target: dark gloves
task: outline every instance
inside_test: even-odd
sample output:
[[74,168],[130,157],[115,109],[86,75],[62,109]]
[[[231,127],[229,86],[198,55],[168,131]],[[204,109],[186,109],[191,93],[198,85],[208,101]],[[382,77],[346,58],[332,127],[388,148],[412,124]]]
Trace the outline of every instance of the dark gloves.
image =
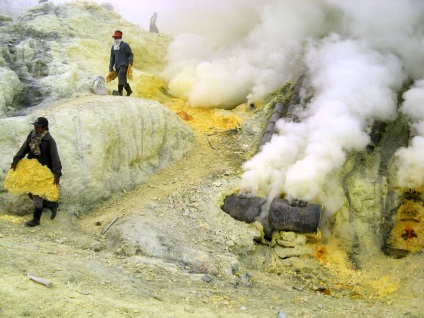
[[11,170],[12,169],[15,171],[18,164],[18,160],[17,162],[12,162],[11,166]]
[[54,178],[54,182],[53,183],[58,186],[59,186],[60,179],[61,178],[55,175]]

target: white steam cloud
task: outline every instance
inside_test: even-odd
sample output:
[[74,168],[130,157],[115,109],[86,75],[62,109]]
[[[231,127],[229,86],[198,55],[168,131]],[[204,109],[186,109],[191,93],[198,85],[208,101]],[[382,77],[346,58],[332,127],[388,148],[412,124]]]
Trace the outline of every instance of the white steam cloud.
[[414,189],[424,185],[424,112],[424,80],[420,80],[408,91],[404,95],[405,100],[402,107],[402,112],[411,118],[411,131],[414,131],[414,135],[410,141],[409,147],[399,149],[396,154],[399,160],[399,168],[397,172],[397,176],[399,181],[399,186]]
[[[195,6],[187,8],[183,17],[177,20],[191,25],[191,32],[178,35],[169,49],[169,66],[163,75],[169,80],[169,90],[171,94],[188,100],[193,107],[209,107],[232,108],[246,101],[246,98],[253,100],[260,99],[286,81],[291,79],[302,72],[300,61],[305,42],[310,38],[320,37],[327,33],[335,15],[331,6],[319,1],[292,0],[288,1],[258,1],[234,0],[232,1],[203,1]],[[199,5],[203,8],[207,15],[199,14]],[[199,28],[199,18],[202,22]]]

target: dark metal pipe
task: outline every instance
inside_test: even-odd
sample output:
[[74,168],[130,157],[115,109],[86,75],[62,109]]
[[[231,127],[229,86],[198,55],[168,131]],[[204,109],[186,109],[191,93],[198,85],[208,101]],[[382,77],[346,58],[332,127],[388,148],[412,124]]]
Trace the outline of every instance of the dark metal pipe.
[[266,200],[262,198],[256,197],[248,197],[238,196],[234,194],[229,196],[224,200],[224,205],[220,208],[224,211],[237,220],[242,221],[249,223],[253,223],[260,214],[262,206],[265,204]]
[[295,117],[295,109],[299,106],[300,102],[300,92],[303,82],[304,78],[302,75],[298,80],[294,89],[289,103],[287,112],[285,116],[285,118],[289,121],[294,121]]
[[280,102],[275,104],[273,112],[271,116],[264,134],[262,140],[260,144],[260,149],[268,142],[272,139],[271,138],[275,131],[275,125],[277,121],[287,113],[287,106]]
[[303,233],[316,233],[321,217],[323,206],[315,204],[306,204],[299,206],[294,205],[284,199],[275,198],[272,202],[270,208],[268,219],[273,229]]
[[278,120],[283,117],[292,122],[294,118],[294,112],[296,108],[300,103],[300,91],[303,81],[303,75],[298,80],[294,89],[291,97],[288,106],[281,102],[276,103],[274,107],[273,113],[272,113],[266,129],[260,144],[260,149],[268,142],[270,141],[272,136],[275,132],[275,125]]

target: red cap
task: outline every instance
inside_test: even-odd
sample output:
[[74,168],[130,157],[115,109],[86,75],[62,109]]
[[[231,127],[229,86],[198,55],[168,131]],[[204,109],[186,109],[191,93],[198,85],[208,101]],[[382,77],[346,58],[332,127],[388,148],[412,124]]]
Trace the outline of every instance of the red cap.
[[122,32],[118,30],[116,30],[113,36],[112,37],[112,38],[121,37],[122,37]]

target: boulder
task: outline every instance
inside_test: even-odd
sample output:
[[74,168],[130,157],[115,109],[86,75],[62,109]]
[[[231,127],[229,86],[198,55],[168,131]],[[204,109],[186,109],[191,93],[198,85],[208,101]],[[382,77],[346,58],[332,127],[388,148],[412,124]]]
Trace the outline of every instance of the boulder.
[[101,76],[97,76],[93,82],[93,90],[96,95],[107,95],[107,90],[105,86],[105,78]]

